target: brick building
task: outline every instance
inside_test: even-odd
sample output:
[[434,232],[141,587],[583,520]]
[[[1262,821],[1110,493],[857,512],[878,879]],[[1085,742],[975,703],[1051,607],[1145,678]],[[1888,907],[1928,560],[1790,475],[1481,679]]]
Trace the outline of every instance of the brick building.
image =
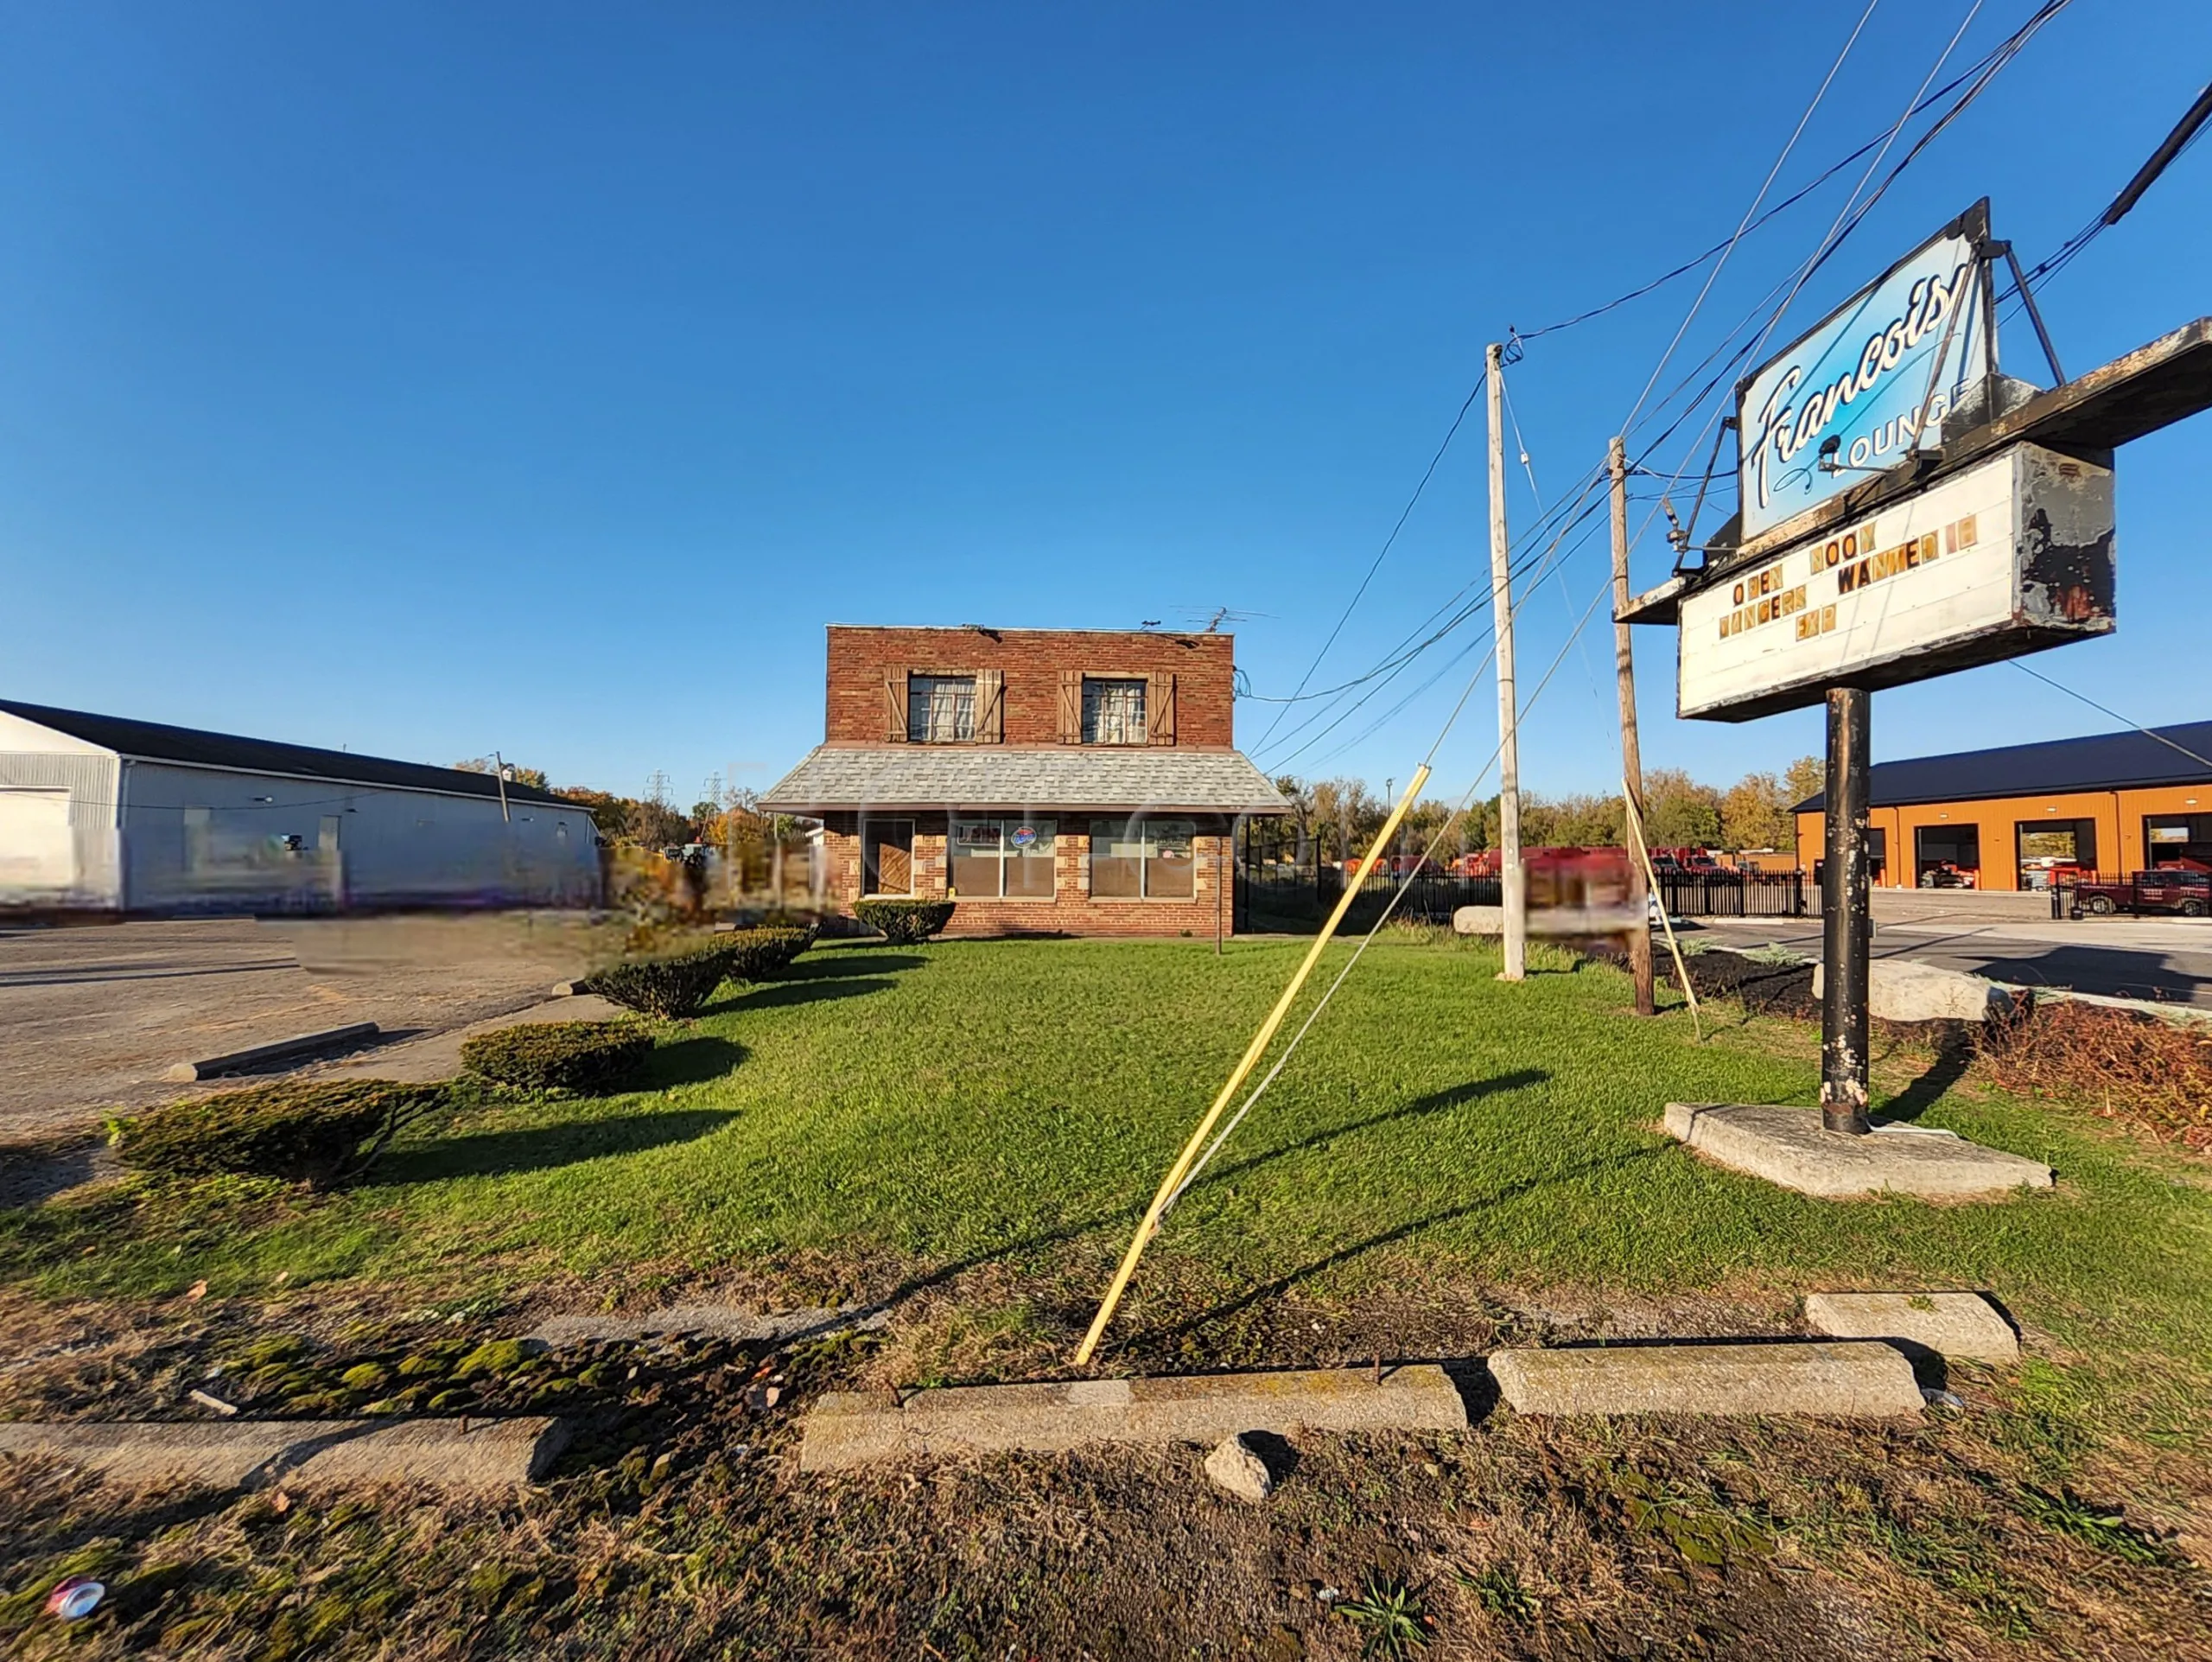
[[1264,775],[1233,747],[1233,637],[1114,631],[830,627],[828,631],[825,740],[763,797],[763,808],[823,820],[831,901],[846,910],[861,897],[953,898],[952,933],[1209,934],[1228,917],[1230,861],[1239,819],[1289,811]]

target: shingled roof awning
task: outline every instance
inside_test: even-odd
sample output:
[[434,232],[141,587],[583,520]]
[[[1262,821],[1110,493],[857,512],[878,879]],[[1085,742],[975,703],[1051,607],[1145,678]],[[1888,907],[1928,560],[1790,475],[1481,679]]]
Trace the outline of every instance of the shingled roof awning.
[[908,745],[880,747],[818,747],[764,795],[760,806],[770,812],[817,815],[832,812],[947,809],[1084,809],[1272,815],[1291,811],[1264,774],[1241,753],[1154,748],[1015,749],[993,747]]

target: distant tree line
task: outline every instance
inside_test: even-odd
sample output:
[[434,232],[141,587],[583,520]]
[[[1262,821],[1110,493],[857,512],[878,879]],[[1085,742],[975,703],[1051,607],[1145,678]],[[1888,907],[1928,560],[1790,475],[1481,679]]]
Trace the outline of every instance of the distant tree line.
[[[1822,789],[1825,771],[1819,759],[1804,756],[1778,774],[1754,771],[1725,789],[1700,782],[1681,769],[1649,769],[1643,780],[1645,833],[1651,846],[1796,851],[1795,805]],[[1339,861],[1365,854],[1388,816],[1390,805],[1359,779],[1308,780],[1284,774],[1274,784],[1293,808],[1293,823],[1300,847],[1318,845],[1321,860]],[[1621,846],[1627,843],[1624,805],[1619,793],[1551,796],[1522,793],[1522,840],[1525,846]],[[1472,803],[1447,837],[1442,853],[1451,855],[1497,846],[1500,799],[1494,795]],[[1452,804],[1425,798],[1408,812],[1400,841],[1403,850],[1423,849],[1451,816]]]

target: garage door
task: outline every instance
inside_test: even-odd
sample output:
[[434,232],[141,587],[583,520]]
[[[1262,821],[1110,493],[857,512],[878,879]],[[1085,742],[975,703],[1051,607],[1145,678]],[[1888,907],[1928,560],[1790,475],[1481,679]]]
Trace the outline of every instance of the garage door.
[[0,789],[0,896],[60,894],[72,890],[77,881],[75,850],[68,820],[68,793],[65,790],[8,789]]

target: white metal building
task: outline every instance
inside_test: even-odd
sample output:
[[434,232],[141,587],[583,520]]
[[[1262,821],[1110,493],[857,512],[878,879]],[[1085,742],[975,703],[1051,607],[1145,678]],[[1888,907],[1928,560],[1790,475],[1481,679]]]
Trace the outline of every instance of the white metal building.
[[487,774],[0,700],[0,907],[146,913],[327,911],[348,907],[592,905],[600,899],[601,869],[590,812],[533,787],[506,784]]

